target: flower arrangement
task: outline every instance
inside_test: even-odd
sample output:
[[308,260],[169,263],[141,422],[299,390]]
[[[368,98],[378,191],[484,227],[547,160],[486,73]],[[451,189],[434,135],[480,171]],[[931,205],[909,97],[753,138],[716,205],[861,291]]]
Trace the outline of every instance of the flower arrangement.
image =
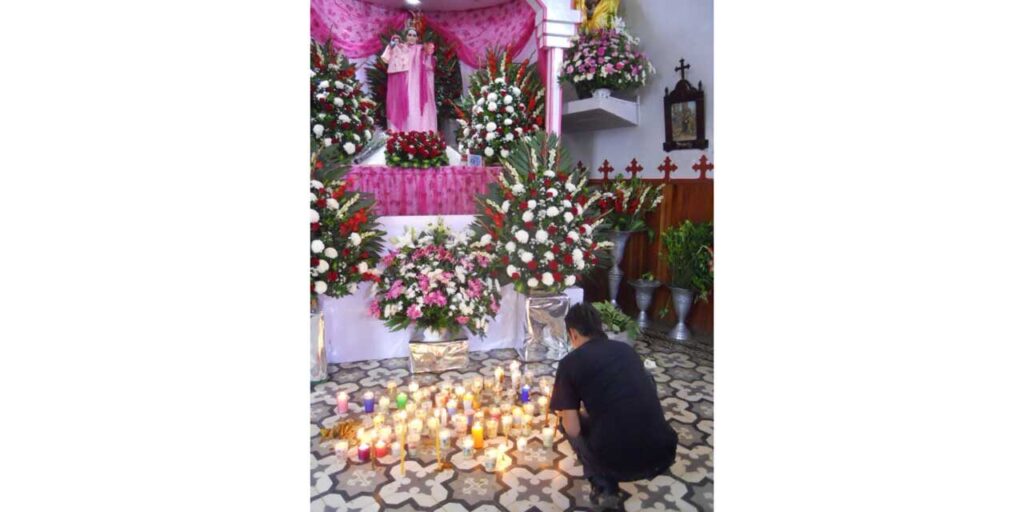
[[698,298],[706,301],[713,284],[713,223],[696,223],[686,220],[682,224],[664,231],[662,239],[665,250],[662,255],[667,260],[671,274],[671,284],[676,287],[694,290]]
[[624,334],[631,339],[635,339],[638,331],[638,323],[619,309],[609,301],[605,301],[592,304],[601,316],[604,331],[610,334]]
[[654,186],[646,184],[637,177],[627,180],[620,174],[613,180],[604,182],[600,198],[597,203],[599,210],[606,214],[606,219],[611,229],[630,232],[643,230],[646,226],[645,218],[647,214],[655,210],[663,199],[663,185]]
[[352,156],[360,152],[373,136],[373,124],[372,113],[376,104],[362,93],[360,82],[355,78],[355,66],[350,63],[345,56],[335,51],[330,40],[324,46],[311,39],[310,49],[311,57],[311,80],[310,84],[311,100],[311,125],[314,151],[320,147],[328,147],[334,144],[341,145],[346,156]]
[[588,191],[586,171],[573,167],[564,149],[559,145],[557,137],[542,132],[528,140],[521,141],[505,161],[497,182],[490,185],[488,193],[481,198],[475,228],[482,235],[492,237],[497,243],[495,254],[502,268],[499,274],[504,281],[514,283],[517,291],[524,293],[531,291],[548,291],[559,292],[577,283],[580,277],[593,269],[600,260],[606,260],[612,243],[604,239],[602,220],[594,208],[598,194]]
[[372,209],[374,202],[370,196],[359,192],[351,191],[349,182],[340,174],[344,169],[327,164],[332,160],[325,153],[337,152],[338,145],[313,155],[310,185],[310,252],[310,289],[313,300],[319,293],[334,297],[342,297],[354,292],[358,283],[362,281],[379,281],[379,273],[376,268],[381,241],[385,233],[381,230]]
[[412,168],[426,168],[443,166],[449,164],[446,152],[447,145],[439,133],[434,131],[426,132],[417,131],[405,132],[399,132],[389,131],[386,152],[388,165],[395,167]]
[[395,248],[382,258],[384,269],[373,291],[375,296],[370,306],[370,315],[383,320],[391,330],[404,329],[414,322],[419,326],[438,330],[460,326],[475,334],[485,334],[488,324],[499,310],[500,289],[493,266],[493,244],[488,236],[471,242],[467,233],[454,233],[439,219],[437,223],[429,224],[423,232],[418,234],[411,228],[396,241]]
[[494,163],[503,158],[507,158],[514,143],[542,129],[544,124],[544,91],[537,78],[533,65],[512,62],[510,52],[498,53],[488,51],[488,65],[471,75],[469,89],[455,109],[460,129],[456,130],[459,152],[464,155],[470,153],[481,155],[487,163]]
[[566,51],[562,72],[564,78],[573,84],[582,97],[599,88],[621,90],[642,87],[655,71],[653,66],[647,58],[638,48],[639,40],[623,30],[613,28],[601,28],[593,31],[585,31],[574,36],[571,47]]
[[[434,89],[437,108],[438,121],[455,118],[452,102],[457,100],[462,93],[462,77],[460,64],[454,46],[430,28],[421,23],[416,25],[422,44],[433,43],[435,47]],[[387,64],[378,58],[374,61],[373,65],[366,68],[366,76],[369,89],[376,104],[373,114],[376,125],[384,128],[388,127],[386,115],[387,81]],[[381,47],[386,47],[392,36],[397,35],[404,38],[404,27],[392,27],[380,32]]]

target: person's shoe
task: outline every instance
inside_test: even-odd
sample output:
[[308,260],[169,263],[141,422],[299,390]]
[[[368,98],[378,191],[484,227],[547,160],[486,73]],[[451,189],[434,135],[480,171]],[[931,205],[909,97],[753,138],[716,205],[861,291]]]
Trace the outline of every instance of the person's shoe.
[[619,510],[621,503],[621,499],[619,493],[601,493],[595,503],[598,510]]

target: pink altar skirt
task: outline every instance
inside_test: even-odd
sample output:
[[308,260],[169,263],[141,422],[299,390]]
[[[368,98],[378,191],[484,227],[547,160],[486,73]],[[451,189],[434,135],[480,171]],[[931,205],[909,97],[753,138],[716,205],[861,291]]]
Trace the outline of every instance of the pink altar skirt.
[[488,184],[494,181],[500,168],[490,167],[449,166],[426,169],[400,168],[372,165],[355,165],[348,174],[353,189],[374,194],[377,203],[376,214],[384,216],[409,215],[460,215],[476,213],[476,196],[486,192]]

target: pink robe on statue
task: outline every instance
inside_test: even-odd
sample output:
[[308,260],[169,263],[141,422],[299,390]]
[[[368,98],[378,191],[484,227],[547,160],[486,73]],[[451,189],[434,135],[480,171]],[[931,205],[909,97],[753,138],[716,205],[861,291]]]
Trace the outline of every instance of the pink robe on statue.
[[437,131],[437,119],[434,88],[434,56],[426,53],[423,44],[413,44],[399,43],[394,46],[388,46],[381,57],[388,65],[388,75],[386,109],[389,129],[402,132],[415,131]]

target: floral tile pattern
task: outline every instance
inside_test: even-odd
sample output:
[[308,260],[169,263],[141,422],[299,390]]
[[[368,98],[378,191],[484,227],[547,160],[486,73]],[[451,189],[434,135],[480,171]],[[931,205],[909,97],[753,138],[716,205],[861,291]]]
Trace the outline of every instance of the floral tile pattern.
[[[486,471],[478,457],[465,457],[455,448],[441,451],[446,468],[438,473],[435,451],[422,449],[406,458],[404,475],[395,457],[385,457],[373,463],[358,463],[353,448],[344,462],[337,459],[330,443],[320,443],[319,428],[362,416],[358,400],[352,399],[348,414],[337,414],[335,396],[341,390],[356,398],[367,390],[381,394],[390,378],[407,385],[410,377],[406,358],[329,365],[329,380],[311,387],[310,420],[310,502],[312,511],[421,511],[468,512],[592,510],[588,496],[590,488],[568,442],[558,435],[552,448],[544,448],[538,428],[533,431],[524,450],[510,449],[511,465],[503,471]],[[649,480],[622,483],[622,511],[656,510],[713,511],[714,474],[713,469],[713,353],[710,339],[697,338],[682,345],[667,340],[661,332],[646,332],[632,345],[641,357],[653,360],[657,367],[652,371],[667,419],[679,436],[676,461],[667,472]],[[462,381],[465,377],[493,375],[493,369],[518,358],[512,349],[470,353],[468,368],[439,374],[418,374],[415,379],[424,386],[444,380]],[[539,376],[554,374],[557,362],[526,363],[523,368]]]

